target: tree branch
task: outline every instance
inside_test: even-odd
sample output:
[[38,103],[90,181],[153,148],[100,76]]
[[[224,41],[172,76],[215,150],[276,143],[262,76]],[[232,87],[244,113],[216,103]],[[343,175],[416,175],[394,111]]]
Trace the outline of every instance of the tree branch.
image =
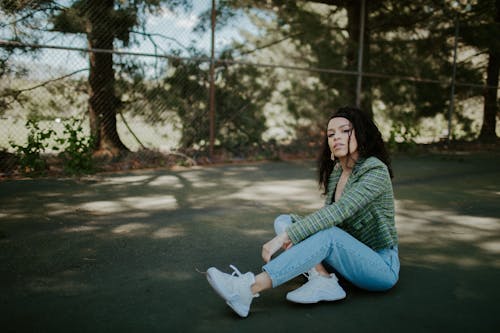
[[[138,31],[132,30],[129,32],[139,34],[145,36],[152,42],[156,49],[157,45],[155,41],[154,41],[153,37],[159,37],[164,39],[173,41],[174,42],[187,51],[189,51],[189,49],[177,40],[177,39],[160,34],[156,33],[149,33]],[[165,52],[167,51],[163,50],[161,50]],[[160,47],[157,48],[161,49]]]
[[48,80],[43,82],[39,84],[28,88],[16,90],[12,89],[13,90],[7,90],[7,93],[0,95],[0,98],[6,98],[10,97],[14,100],[5,104],[6,106],[10,104],[15,101],[17,101],[20,103],[18,100],[19,95],[28,91],[31,91],[47,85],[53,82],[54,82],[65,79],[66,78],[74,75],[80,72],[86,71],[90,70],[88,68],[84,68],[73,72],[54,79]]
[[[49,3],[47,7],[42,7],[38,9],[35,9],[20,17],[19,18],[12,21],[1,24],[0,23],[0,28],[2,28],[9,25],[14,25],[18,23],[33,17],[38,13],[40,12],[44,12],[52,10],[60,10],[64,8],[66,8],[65,7],[57,3],[54,4],[56,5],[52,6]],[[17,14],[13,14],[14,16]]]
[[289,39],[294,38],[304,33],[302,32],[298,32],[300,33],[297,33],[289,35],[277,40],[269,42],[269,43],[258,46],[256,48],[243,52],[242,51],[239,55],[241,56],[253,53],[254,52],[267,48],[271,46],[276,45]]

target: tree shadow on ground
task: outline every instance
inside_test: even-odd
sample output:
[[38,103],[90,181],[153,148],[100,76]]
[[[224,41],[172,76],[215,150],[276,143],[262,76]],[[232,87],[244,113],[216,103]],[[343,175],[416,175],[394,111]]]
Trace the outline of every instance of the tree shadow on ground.
[[200,273],[210,266],[227,267],[229,263],[237,264],[241,271],[257,271],[261,268],[260,246],[273,235],[272,220],[280,213],[312,211],[322,205],[315,181],[314,166],[311,162],[272,163],[192,169],[181,171],[146,171],[112,175],[104,175],[78,180],[43,179],[0,183],[0,229],[4,235],[0,240],[0,262],[2,331],[57,331],[224,332],[276,331],[281,332],[336,330],[356,332],[389,332],[399,330],[414,332],[473,331],[490,331],[500,323],[493,311],[500,300],[498,283],[500,276],[498,255],[500,240],[498,201],[498,173],[494,172],[491,161],[475,156],[470,159],[450,159],[418,157],[395,159],[395,187],[402,266],[400,282],[393,290],[383,294],[364,292],[344,282],[349,297],[343,302],[305,306],[289,304],[284,299],[286,292],[298,286],[302,281],[300,277],[255,299],[249,319],[241,320],[213,293]]

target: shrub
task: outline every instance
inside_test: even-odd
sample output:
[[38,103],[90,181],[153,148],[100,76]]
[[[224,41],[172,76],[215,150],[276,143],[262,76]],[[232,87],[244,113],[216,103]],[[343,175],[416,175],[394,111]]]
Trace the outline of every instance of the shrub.
[[56,141],[63,147],[63,151],[59,155],[63,161],[65,171],[70,174],[93,173],[95,168],[94,161],[92,157],[92,150],[94,142],[93,137],[84,135],[82,124],[82,119],[71,118],[69,121],[64,124],[63,137],[56,138]]
[[46,160],[43,158],[42,154],[49,145],[49,139],[56,133],[50,129],[40,129],[37,120],[27,120],[26,126],[29,130],[26,146],[17,145],[10,141],[11,146],[15,149],[18,160],[21,167],[21,172],[24,174],[41,174],[45,173],[47,166]]

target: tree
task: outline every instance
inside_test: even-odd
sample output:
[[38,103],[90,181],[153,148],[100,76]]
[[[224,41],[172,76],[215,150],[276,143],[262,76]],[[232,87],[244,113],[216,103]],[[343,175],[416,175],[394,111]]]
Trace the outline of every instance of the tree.
[[[127,149],[120,139],[116,129],[116,115],[119,104],[119,100],[115,94],[115,75],[113,67],[112,53],[91,52],[89,55],[90,70],[88,79],[89,81],[89,115],[91,132],[95,138],[97,151],[100,153],[107,153],[114,156]],[[114,0],[91,0],[83,4],[83,10],[78,10],[79,13],[84,12],[84,16],[85,31],[90,49],[113,50],[113,41],[116,35],[115,28],[123,29],[122,22],[115,22],[110,26],[109,22],[113,19],[114,5]],[[55,29],[64,28],[62,25],[55,24]],[[57,19],[61,21],[63,13]]]
[[[128,2],[109,0],[82,0],[74,2],[72,6],[54,17],[54,29],[66,33],[86,33],[89,49],[112,50],[115,38],[126,45],[130,43],[130,33],[133,27],[141,25],[141,19],[147,13],[156,10],[162,5],[173,8],[179,5],[188,6],[188,0],[163,1],[155,0],[148,0]],[[112,54],[107,52],[91,52],[89,56],[90,67],[89,80],[89,112],[91,132],[96,138],[97,152],[105,153],[114,156],[127,149],[121,141],[116,130],[116,114],[121,102],[115,95],[115,79]]]
[[[222,63],[216,66],[216,94],[215,98],[217,114],[215,139],[218,147],[237,156],[248,153],[262,142],[262,134],[266,128],[263,107],[271,94],[271,90],[265,88],[261,79],[263,75],[260,70],[252,66],[234,66]],[[182,128],[181,149],[206,149],[208,145],[209,129],[207,120],[208,116],[208,107],[207,109],[209,79],[206,69],[201,64],[194,62],[175,61],[171,63],[173,71],[164,80],[168,96],[165,102],[169,109],[175,110],[181,121]],[[221,53],[220,59],[231,60],[231,51]]]
[[496,142],[498,138],[496,134],[496,119],[498,112],[498,93],[500,65],[500,52],[493,50],[489,50],[488,55],[487,78],[486,82],[487,88],[485,88],[483,114],[483,122],[479,138],[480,141],[489,142]]
[[[352,72],[356,72],[357,68],[360,30],[361,1],[333,0],[287,1],[275,0],[273,1],[241,1],[236,4],[229,2],[225,6],[239,9],[243,8],[260,9],[277,15],[277,26],[285,31],[283,40],[290,38],[298,42],[305,48],[311,48],[316,59],[314,67],[327,68],[334,68]],[[356,101],[356,77],[352,75],[334,76],[327,72],[318,74],[327,89],[334,89],[340,92],[336,100],[325,108],[332,109],[335,104],[339,105],[346,104],[354,105]],[[362,106],[372,115],[372,99],[369,79],[364,79],[365,91],[363,95]],[[365,49],[364,66],[369,66],[370,53],[369,49],[370,39],[369,26],[366,25],[364,44]],[[347,18],[344,28],[331,19],[344,10]],[[233,16],[224,12],[223,18],[227,20]],[[368,11],[365,11],[365,20],[368,21]],[[315,5],[325,5],[321,8],[314,8]],[[371,5],[372,1],[367,1],[367,5]],[[281,37],[275,37],[278,41]],[[347,36],[342,34],[347,32]]]
[[[89,96],[88,105],[91,133],[95,140],[95,153],[100,154],[115,156],[128,149],[122,142],[117,132],[116,123],[116,116],[121,104],[120,97],[116,95],[115,86],[115,71],[112,52],[114,48],[114,44],[120,42],[127,46],[131,41],[130,35],[132,28],[143,25],[146,14],[152,13],[164,6],[172,9],[182,5],[185,9],[190,4],[190,0],[146,0],[132,1],[98,0],[79,0],[71,1],[65,6],[60,5],[57,1],[35,1],[11,0],[3,3],[1,8],[20,18],[13,21],[13,25],[30,22],[35,24],[40,20],[36,13],[44,13],[47,18],[47,30],[67,34],[82,34],[86,37],[89,49],[89,63],[88,90]],[[15,36],[17,40],[22,41],[24,36]]]
[[500,32],[500,0],[496,0],[492,11],[487,11],[494,13],[494,18],[492,23],[488,25],[489,27],[488,31],[492,34],[488,44],[488,58],[486,86],[490,87],[485,89],[484,96],[483,121],[481,131],[478,139],[485,142],[495,142],[498,138],[496,134],[496,118],[499,110],[498,101],[498,93],[500,69],[500,43],[498,40],[498,36]]
[[[370,112],[375,100],[385,104],[387,115],[394,121],[403,121],[407,123],[410,114],[414,124],[422,117],[431,117],[441,113],[447,115],[450,101],[449,96],[452,67],[454,24],[454,13],[448,8],[451,4],[438,0],[428,0],[417,3],[409,1],[380,0],[376,1],[366,1],[364,43],[364,65],[363,89],[362,107]],[[330,68],[355,72],[357,68],[361,1],[317,0],[294,2],[276,1],[238,2],[236,8],[245,10],[257,8],[268,13],[275,20],[277,28],[266,29],[264,44],[275,46],[269,39],[283,41],[287,38],[294,40],[304,52],[304,58],[315,59],[307,65],[322,68]],[[317,74],[328,90],[339,92],[329,104],[355,104],[355,75],[338,75],[325,71]],[[457,65],[457,76],[462,81],[475,83],[480,82],[483,72],[469,61],[460,61]],[[456,99],[460,101],[480,94],[470,87],[458,85],[455,92]],[[468,120],[460,114],[461,110],[456,108],[453,116],[463,122]],[[485,39],[498,40],[490,34],[481,34]],[[432,82],[418,82],[419,78],[434,81]],[[405,77],[417,78],[417,82],[403,78]],[[232,18],[226,14],[223,18]],[[342,13],[346,19],[341,18]]]

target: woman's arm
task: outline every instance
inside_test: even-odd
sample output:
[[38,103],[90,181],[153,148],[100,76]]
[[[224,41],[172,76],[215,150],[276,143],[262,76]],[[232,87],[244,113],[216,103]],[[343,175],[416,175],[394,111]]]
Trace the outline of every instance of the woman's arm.
[[292,243],[295,244],[317,232],[331,227],[341,223],[361,210],[381,194],[385,191],[390,190],[391,186],[390,176],[386,167],[382,162],[376,159],[365,160],[366,165],[361,166],[356,176],[359,179],[351,186],[345,190],[338,202],[334,202],[303,218],[292,215],[295,223],[288,227],[286,231]]
[[280,248],[287,249],[288,249],[293,245],[286,232],[281,233],[283,234],[278,235],[271,240],[264,244],[262,250],[262,257],[265,263],[269,262],[273,254],[277,252]]

